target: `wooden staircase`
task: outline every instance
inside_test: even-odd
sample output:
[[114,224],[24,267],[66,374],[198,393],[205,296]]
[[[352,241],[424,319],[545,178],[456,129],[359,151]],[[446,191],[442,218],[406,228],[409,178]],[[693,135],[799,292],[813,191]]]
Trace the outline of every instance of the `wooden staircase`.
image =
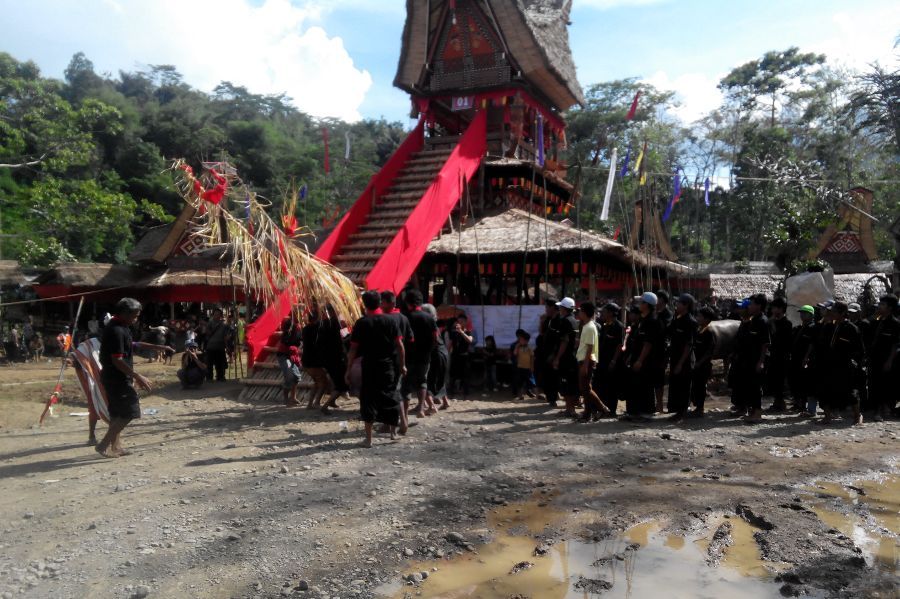
[[397,232],[403,225],[450,155],[452,150],[427,150],[414,153],[383,196],[378,198],[366,221],[353,233],[349,235],[348,242],[341,247],[332,259],[332,263],[348,276],[354,282],[361,287],[365,287],[365,279],[385,250],[392,242]]

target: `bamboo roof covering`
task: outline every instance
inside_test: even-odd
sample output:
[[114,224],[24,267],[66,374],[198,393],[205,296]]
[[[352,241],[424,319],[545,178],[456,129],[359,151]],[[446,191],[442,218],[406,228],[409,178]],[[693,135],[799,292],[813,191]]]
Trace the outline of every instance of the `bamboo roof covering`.
[[[784,275],[758,274],[714,274],[709,274],[711,296],[723,299],[742,299],[757,293],[765,293],[769,300],[773,298],[775,292],[785,280]],[[877,278],[873,279],[873,273],[854,273],[852,274],[835,274],[833,294],[835,300],[849,303],[859,302],[866,283],[870,281],[870,290],[875,299],[887,292],[884,282]]]
[[38,277],[35,283],[47,285],[63,285],[68,287],[89,288],[112,288],[116,287],[147,288],[156,288],[170,286],[191,286],[195,285],[216,286],[230,286],[233,282],[236,287],[243,287],[243,280],[237,275],[232,275],[228,269],[167,268],[162,270],[147,270],[134,266],[103,263],[63,263],[55,266]]
[[428,255],[446,255],[481,256],[533,253],[582,251],[587,253],[602,254],[630,269],[633,263],[637,268],[657,268],[675,275],[685,275],[691,270],[683,265],[636,253],[625,246],[593,232],[579,230],[565,224],[544,219],[513,207],[495,216],[484,217],[475,224],[463,229],[461,233],[446,234],[432,241],[428,249]]

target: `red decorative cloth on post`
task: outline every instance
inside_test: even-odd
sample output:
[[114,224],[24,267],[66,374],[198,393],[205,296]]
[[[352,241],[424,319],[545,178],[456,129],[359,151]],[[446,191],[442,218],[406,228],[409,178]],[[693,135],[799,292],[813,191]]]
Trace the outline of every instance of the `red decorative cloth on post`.
[[[218,173],[214,169],[210,169],[211,174],[217,183],[212,189],[199,191],[198,192],[201,198],[213,204],[218,205],[224,197],[227,190],[227,182],[226,178]],[[195,191],[199,185],[199,182],[195,180]]]

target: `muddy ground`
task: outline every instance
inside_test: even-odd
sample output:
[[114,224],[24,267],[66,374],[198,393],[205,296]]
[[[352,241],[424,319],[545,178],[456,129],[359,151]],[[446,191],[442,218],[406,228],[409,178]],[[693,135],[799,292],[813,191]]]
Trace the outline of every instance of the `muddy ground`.
[[[710,418],[673,426],[662,417],[642,426],[622,422],[570,423],[537,401],[516,402],[501,394],[455,402],[449,411],[420,421],[401,442],[379,439],[370,451],[359,446],[360,428],[352,402],[329,417],[303,409],[240,403],[238,384],[221,383],[186,392],[177,387],[172,366],[137,365],[160,384],[141,404],[152,411],[127,431],[125,440],[134,455],[115,460],[102,459],[86,444],[86,429],[85,406],[70,372],[66,388],[69,399],[41,429],[34,426],[55,375],[54,363],[0,368],[0,597],[318,597],[429,596],[429,582],[415,572],[438,572],[465,558],[479,563],[501,531],[548,548],[568,539],[600,543],[649,520],[666,534],[687,535],[703,529],[710,538],[706,568],[716,568],[733,541],[727,519],[754,524],[753,545],[772,596],[897,597],[897,497],[882,493],[881,515],[873,514],[859,486],[843,501],[833,498],[852,481],[896,481],[900,456],[897,421],[825,428],[791,415],[771,417],[754,428],[726,416],[724,398],[714,398]],[[621,583],[574,577],[551,590],[509,593],[495,580],[447,597],[602,597]],[[834,513],[880,537],[884,555],[874,557],[858,538],[815,511],[827,502]],[[557,515],[549,526],[500,531],[498,512],[533,513],[536,508]],[[838,482],[838,492],[825,493],[824,481]]]

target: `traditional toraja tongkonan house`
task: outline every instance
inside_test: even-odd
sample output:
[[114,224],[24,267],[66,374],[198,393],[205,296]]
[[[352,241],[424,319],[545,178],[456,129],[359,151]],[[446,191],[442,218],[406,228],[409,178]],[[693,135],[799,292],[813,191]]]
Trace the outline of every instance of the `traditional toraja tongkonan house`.
[[71,313],[80,296],[84,294],[86,306],[83,319],[98,313],[98,306],[113,303],[125,296],[131,296],[146,304],[168,304],[168,312],[160,315],[175,320],[177,303],[228,303],[244,301],[243,281],[229,269],[221,249],[211,250],[205,247],[197,236],[191,235],[195,210],[190,206],[186,206],[176,220],[170,224],[150,229],[139,241],[128,256],[130,264],[86,263],[67,263],[59,264],[38,276],[33,287],[41,299],[69,303]]
[[[587,297],[598,291],[615,296],[640,286],[639,280],[656,285],[685,269],[650,256],[643,260],[623,245],[563,224],[577,204],[577,194],[560,156],[566,145],[563,111],[584,101],[567,40],[571,0],[409,0],[395,85],[411,95],[412,112],[419,122],[316,251],[316,256],[338,267],[362,288],[399,292],[409,285],[420,288],[432,302],[537,303],[542,296],[530,289],[583,291]],[[272,343],[277,319],[268,314],[248,331],[250,359],[255,362]],[[456,287],[457,294],[434,294],[436,290]]]
[[820,237],[816,247],[810,252],[810,258],[823,260],[831,266],[836,274],[870,272],[869,264],[878,259],[874,238],[871,214],[873,206],[873,192],[863,187],[856,187],[849,191],[849,199],[838,206],[838,221],[827,227]]

